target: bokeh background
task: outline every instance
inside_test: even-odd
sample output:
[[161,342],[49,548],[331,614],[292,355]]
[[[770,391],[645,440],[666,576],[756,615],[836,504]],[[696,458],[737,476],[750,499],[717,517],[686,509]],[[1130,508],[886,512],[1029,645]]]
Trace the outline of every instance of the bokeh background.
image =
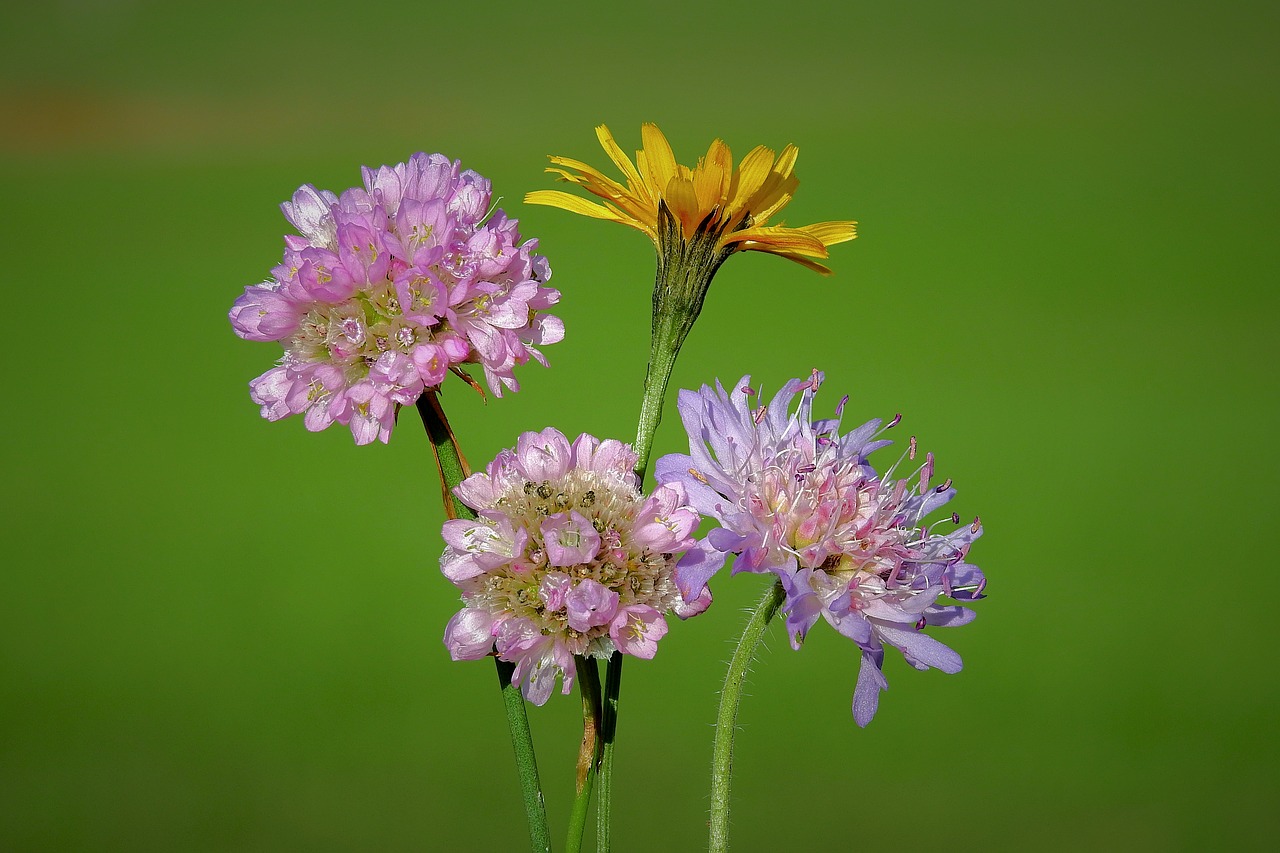
[[[834,249],[830,280],[766,255],[736,256],[722,269],[674,376],[679,387],[750,372],[767,388],[821,366],[832,404],[850,392],[848,422],[898,412],[959,486],[961,515],[981,514],[989,532],[972,553],[991,580],[975,624],[943,635],[967,660],[963,674],[916,673],[891,651],[880,716],[860,731],[848,712],[857,663],[853,647],[820,625],[800,654],[777,631],[756,666],[742,714],[736,773],[735,849],[1265,849],[1280,831],[1274,602],[1277,450],[1277,179],[1280,7],[1269,3],[1019,2],[628,4],[149,2],[142,0],[54,0],[0,10],[0,173],[5,320],[0,711],[0,848],[18,851],[520,850],[526,837],[491,665],[450,662],[438,637],[458,600],[437,570],[442,514],[426,439],[409,416],[386,447],[354,448],[348,434],[260,420],[245,387],[279,352],[235,338],[224,316],[234,298],[278,262],[285,223],[276,206],[304,181],[337,191],[358,182],[358,168],[439,150],[484,173],[553,263],[569,337],[549,350],[553,368],[526,367],[521,394],[485,403],[459,384],[445,401],[471,459],[482,463],[528,428],[631,438],[647,351],[652,249],[638,232],[522,203],[552,152],[606,166],[591,129],[604,121],[634,150],[642,120],[659,122],[686,163],[720,135],[741,155],[754,144],[799,144],[801,189],[787,220],[859,219],[861,238]],[[617,851],[704,846],[712,717],[729,644],[765,579],[721,579],[712,611],[671,631],[656,660],[627,667],[615,798]],[[555,836],[566,824],[579,723],[577,699],[557,696],[532,716]],[[667,418],[657,451],[682,449],[678,420]]]

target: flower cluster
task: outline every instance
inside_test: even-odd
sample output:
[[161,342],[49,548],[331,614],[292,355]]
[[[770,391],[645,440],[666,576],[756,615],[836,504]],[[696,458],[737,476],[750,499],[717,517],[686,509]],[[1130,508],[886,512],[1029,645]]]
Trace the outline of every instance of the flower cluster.
[[545,703],[560,672],[565,694],[572,688],[575,655],[607,658],[615,651],[650,659],[667,630],[666,612],[685,618],[702,612],[710,603],[709,591],[682,598],[672,577],[678,554],[691,546],[700,515],[688,504],[681,484],[658,486],[647,499],[640,494],[635,473],[636,455],[628,445],[583,434],[571,443],[557,429],[522,433],[514,450],[503,450],[483,472],[472,475],[455,489],[456,496],[478,512],[478,518],[448,520],[443,531],[447,546],[441,560],[442,573],[460,589],[466,606],[450,620],[443,638],[454,660],[477,659],[493,653],[515,665],[513,680],[532,703]]
[[[935,667],[950,674],[961,670],[961,659],[954,651],[921,631],[926,626],[959,626],[973,620],[973,610],[937,602],[943,594],[961,602],[981,598],[986,581],[979,568],[964,561],[971,544],[983,532],[979,521],[939,534],[938,525],[961,523],[957,515],[926,527],[923,519],[955,496],[950,480],[933,487],[933,454],[908,478],[893,480],[893,468],[880,477],[867,461],[868,454],[885,445],[881,420],[873,420],[840,437],[838,420],[848,397],[842,400],[833,419],[811,421],[812,400],[823,378],[816,370],[808,380],[791,380],[767,405],[753,406],[749,376],[727,391],[720,385],[679,393],[678,407],[690,439],[690,455],[672,454],[658,460],[654,472],[659,483],[685,486],[691,505],[720,524],[684,556],[676,569],[676,580],[684,597],[697,596],[730,553],[737,555],[733,570],[776,574],[783,586],[787,630],[796,649],[820,616],[861,648],[862,660],[853,702],[854,719],[864,727],[875,714],[880,690],[887,687],[882,671],[885,644],[897,647],[916,669]],[[916,441],[912,437],[906,457],[916,458]]]
[[318,431],[335,422],[349,426],[358,445],[389,438],[398,406],[410,404],[463,363],[479,363],[494,394],[519,389],[512,369],[532,357],[546,364],[536,346],[558,342],[564,335],[561,320],[544,312],[559,300],[559,292],[545,285],[551,273],[534,240],[522,242],[516,223],[499,210],[490,215],[490,181],[439,154],[418,153],[402,164],[363,169],[363,185],[336,195],[305,184],[281,208],[301,236],[287,235],[283,262],[273,270],[273,281],[247,287],[228,315],[237,334],[248,340],[282,342],[285,352],[279,364],[250,383],[252,398],[270,421],[301,413],[309,430]]

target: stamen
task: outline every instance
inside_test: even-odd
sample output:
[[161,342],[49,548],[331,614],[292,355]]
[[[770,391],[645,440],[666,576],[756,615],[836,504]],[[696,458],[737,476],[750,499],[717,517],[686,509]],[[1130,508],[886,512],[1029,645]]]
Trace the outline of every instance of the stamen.
[[919,483],[919,490],[922,495],[928,487],[928,483],[932,476],[934,471],[934,455],[930,452],[926,452],[926,461],[920,470]]
[[910,436],[909,442],[908,459],[913,460],[916,458],[918,448],[918,444],[916,436]]
[[975,533],[979,531],[981,527],[981,523],[980,516],[975,516],[975,519],[971,527],[971,531]]

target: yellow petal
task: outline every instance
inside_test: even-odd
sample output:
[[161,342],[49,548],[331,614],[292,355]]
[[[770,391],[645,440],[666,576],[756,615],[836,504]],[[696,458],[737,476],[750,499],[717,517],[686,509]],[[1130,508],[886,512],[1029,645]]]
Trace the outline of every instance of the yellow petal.
[[690,239],[695,232],[698,224],[705,214],[699,209],[697,195],[692,181],[678,177],[671,180],[663,194],[663,196],[672,212],[681,223],[683,232],[686,239]]
[[830,221],[804,226],[800,229],[814,236],[826,246],[830,246],[857,238],[856,225],[856,221]]
[[824,276],[830,276],[833,274],[831,269],[821,264],[800,256],[788,253],[772,253],[777,256],[799,264]]
[[658,127],[651,123],[644,123],[642,127],[642,151],[637,153],[637,166],[643,156],[647,167],[650,187],[659,196],[664,192],[671,180],[678,173],[677,164],[672,150],[667,140]]
[[628,218],[604,206],[564,192],[555,190],[539,190],[525,194],[525,203],[551,206],[589,217],[621,222],[627,222]]
[[736,218],[745,207],[745,203],[755,195],[769,175],[774,161],[774,152],[763,146],[757,146],[744,157],[734,178],[736,185],[731,189],[729,202],[726,206],[728,212]]
[[723,206],[729,189],[732,172],[732,154],[727,145],[720,139],[715,139],[711,144],[705,157],[699,163],[693,174],[693,184],[699,207],[705,213],[718,206]]
[[595,185],[608,190],[608,196],[613,197],[628,194],[628,190],[613,180],[587,164],[568,158],[556,156],[549,157],[550,163],[580,172],[581,177],[570,177],[561,169],[547,169],[566,176],[570,181],[586,186]]
[[775,171],[770,176],[763,191],[759,194],[752,211],[757,222],[763,223],[774,216],[792,200],[799,184],[798,178],[793,175],[780,175]]
[[645,192],[647,188],[638,171],[619,146],[606,125],[602,124],[596,128],[596,133],[602,147],[615,165],[616,165],[626,178],[633,191],[637,193]]
[[780,226],[759,226],[728,233],[720,239],[721,245],[738,244],[740,249],[780,253],[794,253],[811,257],[828,257],[827,249],[817,237],[802,230]]

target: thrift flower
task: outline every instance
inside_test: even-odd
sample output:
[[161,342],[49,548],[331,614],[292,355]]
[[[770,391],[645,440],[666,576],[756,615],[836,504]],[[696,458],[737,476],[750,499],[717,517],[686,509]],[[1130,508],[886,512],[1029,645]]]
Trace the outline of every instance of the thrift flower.
[[[909,477],[893,480],[896,465],[880,476],[866,459],[869,453],[886,445],[880,420],[873,420],[842,436],[839,431],[842,400],[833,419],[811,420],[812,400],[823,378],[816,370],[810,379],[789,381],[769,404],[753,407],[748,376],[727,391],[720,385],[679,393],[678,407],[690,438],[691,454],[671,454],[657,461],[654,474],[661,484],[685,486],[691,505],[720,524],[683,557],[676,568],[676,582],[683,596],[696,597],[731,552],[736,556],[733,570],[776,574],[786,592],[783,606],[790,643],[797,649],[820,616],[861,649],[861,666],[853,701],[854,720],[864,727],[875,714],[880,690],[888,688],[882,672],[885,645],[895,646],[915,668],[959,672],[962,658],[954,651],[921,631],[926,626],[954,627],[968,623],[976,614],[960,605],[938,603],[942,595],[961,602],[982,598],[986,580],[979,569],[965,561],[971,544],[983,532],[979,520],[942,534],[937,528],[960,521],[956,514],[931,525],[923,520],[956,494],[949,481],[933,486],[933,454]],[[917,457],[913,436],[905,457]],[[798,393],[797,410],[789,411]]]
[[465,606],[448,624],[443,638],[454,660],[477,659],[492,653],[515,665],[513,680],[531,702],[541,705],[549,698],[558,672],[565,694],[572,688],[575,655],[607,658],[615,651],[651,659],[667,630],[666,613],[685,618],[704,611],[712,598],[705,588],[685,599],[672,578],[678,554],[691,546],[700,515],[689,505],[682,484],[660,486],[647,498],[639,493],[634,451],[624,443],[581,435],[572,444],[555,428],[521,434],[514,450],[504,450],[480,473],[473,474],[455,489],[456,496],[479,513],[476,520],[458,519],[447,521],[442,529],[447,545],[441,560],[442,573],[460,589]]
[[700,313],[709,286],[720,265],[735,251],[756,251],[779,255],[828,276],[831,270],[814,260],[827,258],[829,246],[856,238],[856,222],[843,220],[796,227],[768,223],[789,203],[799,184],[794,171],[798,150],[789,144],[779,157],[762,145],[750,150],[735,170],[729,146],[717,138],[692,169],[677,163],[668,141],[655,124],[642,124],[643,145],[632,164],[603,124],[595,130],[602,146],[624,177],[625,186],[578,160],[553,156],[550,171],[603,200],[600,204],[561,191],[545,190],[527,194],[526,202],[558,207],[579,214],[622,223],[646,233],[657,248],[657,271],[654,288],[650,355],[636,447],[642,468],[648,461],[653,435],[659,423],[667,385],[679,350]]
[[286,235],[284,257],[270,281],[247,287],[228,315],[238,336],[249,340],[281,342],[285,352],[278,365],[250,383],[251,397],[270,421],[301,413],[308,430],[319,431],[335,422],[349,426],[358,445],[389,438],[398,408],[412,403],[466,363],[480,364],[489,387],[500,397],[504,387],[519,390],[512,370],[532,358],[547,363],[537,347],[563,338],[562,321],[544,312],[559,300],[559,292],[545,285],[551,273],[534,240],[522,241],[516,221],[491,208],[490,181],[439,154],[418,153],[402,164],[362,169],[364,185],[336,194],[304,184],[281,209],[301,236]]

